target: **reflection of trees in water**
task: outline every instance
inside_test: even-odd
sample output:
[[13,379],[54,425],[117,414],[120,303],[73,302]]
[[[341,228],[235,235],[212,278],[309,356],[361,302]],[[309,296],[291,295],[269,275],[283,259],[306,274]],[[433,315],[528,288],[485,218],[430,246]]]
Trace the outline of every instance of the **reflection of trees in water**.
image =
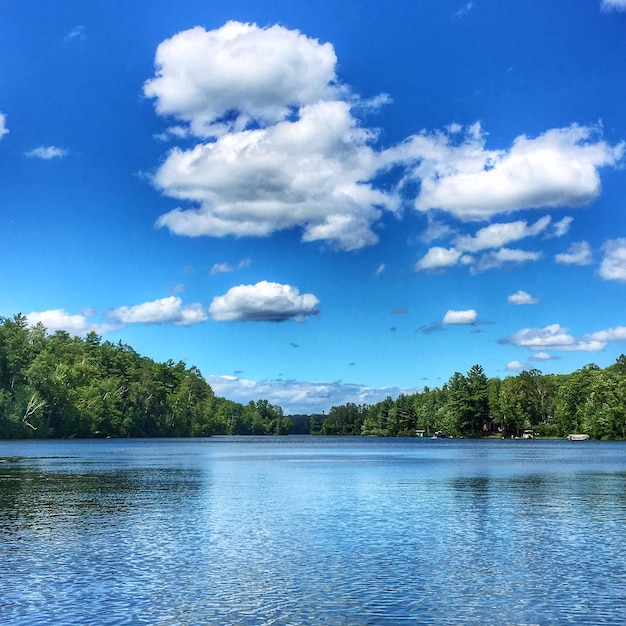
[[145,468],[90,472],[52,471],[38,467],[11,462],[16,460],[5,459],[6,463],[0,464],[0,532],[59,532],[69,527],[81,526],[86,523],[104,526],[119,523],[140,511],[144,515],[152,508],[156,512],[163,509],[164,501],[170,507],[197,494],[199,487],[198,471],[192,470]]

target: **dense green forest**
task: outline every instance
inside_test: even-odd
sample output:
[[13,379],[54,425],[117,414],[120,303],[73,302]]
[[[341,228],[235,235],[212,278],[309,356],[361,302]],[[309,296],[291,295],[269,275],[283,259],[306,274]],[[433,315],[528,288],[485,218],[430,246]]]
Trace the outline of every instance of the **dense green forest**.
[[602,370],[592,363],[568,375],[543,375],[537,370],[524,371],[517,375],[504,378],[487,378],[481,366],[475,364],[466,375],[456,372],[441,388],[425,389],[419,393],[399,396],[396,400],[389,398],[370,406],[345,405],[333,407],[316,428],[320,434],[353,434],[387,436],[412,436],[419,432],[428,435],[440,431],[448,435],[459,437],[504,436],[520,436],[526,428],[538,436],[551,437],[562,437],[570,433],[585,433],[596,439],[626,439],[626,357],[622,354],[614,364]]
[[283,416],[282,409],[262,400],[244,405],[216,396],[197,368],[174,362],[158,363],[137,353],[128,345],[104,341],[94,332],[84,338],[72,337],[64,330],[48,335],[42,324],[30,328],[24,315],[19,314],[11,318],[0,318],[0,438],[206,436],[216,434],[260,434],[289,432],[292,422]]
[[622,355],[614,364],[604,369],[591,364],[568,375],[544,375],[536,369],[504,378],[487,378],[482,367],[476,364],[464,375],[456,371],[442,387],[386,399],[373,405],[348,404],[332,407],[328,414],[285,416],[281,407],[271,405],[267,400],[250,401],[246,406],[217,396],[197,368],[178,362],[158,363],[137,353],[128,345],[106,341],[94,332],[81,339],[61,330],[49,335],[41,324],[30,328],[24,315],[19,314],[11,318],[0,318],[0,438],[207,436],[217,434],[285,434],[289,433],[334,435],[399,436],[431,435],[438,430],[455,437],[518,436],[526,429],[532,429],[538,436],[561,437],[573,432],[586,433],[596,439],[626,439],[626,357]]

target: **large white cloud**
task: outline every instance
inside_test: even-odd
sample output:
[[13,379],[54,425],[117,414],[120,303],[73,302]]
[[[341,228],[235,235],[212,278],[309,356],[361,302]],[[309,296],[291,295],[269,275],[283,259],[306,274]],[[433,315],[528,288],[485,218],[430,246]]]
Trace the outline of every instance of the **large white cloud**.
[[199,208],[176,209],[160,217],[156,225],[168,227],[174,233],[191,236],[204,235],[264,236],[278,230],[301,226],[304,230],[304,241],[329,240],[346,249],[358,248],[376,242],[377,238],[370,225],[380,216],[379,206],[395,211],[399,203],[396,197],[377,190],[367,181],[376,175],[378,164],[374,151],[368,146],[372,133],[358,126],[347,103],[335,101],[303,107],[298,120],[281,122],[271,127],[227,134],[212,142],[198,145],[190,150],[173,149],[154,177],[154,184],[168,196],[199,203]]
[[[153,177],[154,185],[166,195],[185,203],[159,217],[156,224],[182,236],[267,236],[279,230],[300,228],[303,241],[326,241],[348,251],[378,242],[374,226],[385,210],[398,211],[401,197],[422,212],[440,208],[463,220],[489,220],[495,215],[525,208],[579,206],[594,200],[600,192],[600,167],[616,165],[624,153],[624,142],[613,146],[601,139],[601,127],[575,125],[549,130],[534,138],[519,135],[510,148],[487,149],[486,134],[478,123],[466,129],[453,123],[444,131],[422,132],[382,151],[375,147],[378,133],[357,120],[357,111],[389,102],[384,95],[365,103],[339,82],[336,72],[337,60],[333,46],[280,26],[263,27],[230,21],[221,28],[210,31],[198,27],[178,33],[157,47],[155,77],[144,84],[144,95],[154,99],[157,113],[175,120],[169,138],[197,137],[201,144],[171,150]],[[470,263],[475,271],[515,261],[504,247],[508,243],[548,227],[544,218],[532,226],[522,222],[493,226],[473,237],[459,238],[455,253],[501,248],[498,252]],[[401,180],[397,186],[380,177],[392,167]],[[571,217],[554,224],[555,235],[567,232]],[[432,269],[435,253],[418,264],[418,269]],[[464,262],[467,256],[458,254],[457,262]]]
[[268,124],[286,119],[292,109],[332,98],[337,92],[335,70],[337,59],[332,45],[306,37],[296,30],[289,30],[277,25],[263,29],[256,25],[230,21],[221,28],[210,31],[197,27],[179,33],[159,45],[156,54],[156,77],[145,82],[144,95],[156,99],[156,109],[159,114],[172,116],[189,124],[192,133],[201,137],[214,136],[233,128],[241,131],[251,119]]
[[579,206],[589,203],[599,195],[601,187],[598,169],[603,166],[614,166],[624,155],[624,142],[611,146],[600,138],[600,128],[575,125],[550,130],[535,138],[518,136],[509,150],[486,150],[486,137],[480,126],[474,124],[462,138],[455,132],[421,133],[410,138],[401,145],[388,151],[388,158],[406,162],[413,159],[415,166],[409,176],[421,182],[421,188],[414,205],[420,212],[440,208],[464,220],[487,219],[498,214],[528,208]]
[[620,238],[606,241],[603,245],[604,257],[601,263],[599,272],[602,277],[608,280],[614,280],[626,282],[626,238]]
[[217,321],[272,321],[277,322],[289,320],[303,321],[319,313],[318,306],[320,300],[312,294],[300,294],[298,289],[292,286],[273,282],[262,281],[254,285],[241,285],[231,288],[225,295],[214,298],[209,308],[209,312],[212,318]]
[[168,297],[132,306],[123,306],[112,309],[108,313],[109,319],[122,324],[142,323],[149,324],[153,323],[161,324],[169,323],[184,326],[203,322],[208,319],[207,308],[198,303],[184,304],[180,298],[175,296]]

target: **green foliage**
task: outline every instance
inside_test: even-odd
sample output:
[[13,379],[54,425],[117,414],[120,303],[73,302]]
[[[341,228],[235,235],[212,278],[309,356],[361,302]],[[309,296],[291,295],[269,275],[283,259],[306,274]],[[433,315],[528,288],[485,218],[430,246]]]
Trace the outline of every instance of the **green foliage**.
[[509,437],[519,437],[525,429],[533,430],[538,436],[563,437],[569,433],[580,432],[590,434],[593,438],[606,439],[626,438],[626,357],[622,354],[614,364],[603,370],[592,364],[568,375],[545,375],[535,369],[504,378],[487,378],[481,366],[475,364],[466,375],[457,372],[440,388],[430,389],[426,387],[422,392],[410,395],[401,394],[395,401],[388,397],[384,401],[368,406],[357,407],[350,404],[340,407],[333,407],[319,430],[320,434],[356,434],[360,423],[360,434],[371,436],[411,436],[424,432],[427,436],[439,431],[451,436],[474,437],[487,435]]
[[274,407],[264,400],[245,406],[216,396],[197,368],[174,362],[158,363],[135,352],[129,345],[104,341],[95,333],[90,333],[83,339],[61,331],[48,335],[42,325],[29,329],[25,315],[16,315],[12,319],[0,318],[0,438],[195,436],[208,436],[214,434],[282,434],[290,431],[291,423],[279,407]]
[[351,403],[332,407],[328,414],[285,416],[281,407],[271,405],[266,399],[244,405],[216,396],[197,368],[171,360],[161,364],[140,355],[126,344],[104,341],[94,332],[84,338],[72,337],[62,330],[49,335],[41,324],[30,328],[24,315],[19,314],[11,318],[0,318],[0,438],[203,436],[216,434],[243,435],[303,433],[334,435],[413,436],[419,432],[431,435],[438,431],[454,436],[520,436],[524,429],[531,429],[539,435],[561,437],[578,431],[599,439],[626,438],[626,355],[604,370],[592,363],[568,375],[544,375],[537,370],[524,371],[513,377],[487,379],[481,365],[475,365],[464,375],[456,371],[442,387],[386,399],[370,406]]

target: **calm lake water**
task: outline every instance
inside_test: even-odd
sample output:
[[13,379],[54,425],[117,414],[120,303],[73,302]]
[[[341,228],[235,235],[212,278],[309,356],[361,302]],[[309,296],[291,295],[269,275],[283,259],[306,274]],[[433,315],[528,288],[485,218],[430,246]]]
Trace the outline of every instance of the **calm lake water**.
[[196,440],[141,440],[0,442],[0,623],[4,624],[296,625],[513,624],[626,624],[626,442],[495,441],[289,437],[213,438]]

